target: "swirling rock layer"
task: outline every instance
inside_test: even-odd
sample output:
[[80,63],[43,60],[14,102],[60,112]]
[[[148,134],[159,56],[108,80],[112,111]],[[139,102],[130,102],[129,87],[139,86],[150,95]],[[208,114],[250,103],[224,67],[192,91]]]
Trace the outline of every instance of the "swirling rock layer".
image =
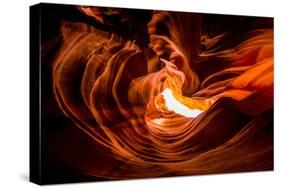
[[[131,10],[106,8],[76,7],[77,11],[89,21],[61,21],[59,35],[60,44],[57,51],[50,61],[54,97],[59,108],[68,119],[91,139],[90,150],[94,153],[92,156],[63,159],[83,173],[96,177],[118,179],[200,174],[264,170],[273,169],[273,31],[270,19],[251,18],[249,23],[261,23],[258,28],[249,27],[236,33],[232,29],[222,30],[224,21],[213,21],[211,16],[200,14],[159,11],[147,12],[139,10],[139,15],[147,15],[143,21]],[[236,21],[232,16],[225,16],[226,21]],[[242,26],[235,22],[237,27]]]

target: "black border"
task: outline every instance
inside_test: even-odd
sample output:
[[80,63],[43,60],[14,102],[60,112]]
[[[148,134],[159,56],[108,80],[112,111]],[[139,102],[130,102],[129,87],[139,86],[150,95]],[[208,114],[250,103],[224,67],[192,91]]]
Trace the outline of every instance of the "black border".
[[30,18],[30,57],[30,75],[29,79],[30,87],[30,96],[29,94],[30,100],[30,140],[30,162],[29,166],[30,174],[29,180],[34,183],[38,184],[42,184],[41,167],[41,125],[40,121],[41,117],[40,96],[41,85],[40,74],[41,70],[40,69],[40,38],[41,28],[40,24],[41,16],[40,17],[41,11],[40,4],[30,6],[30,15],[29,20]]

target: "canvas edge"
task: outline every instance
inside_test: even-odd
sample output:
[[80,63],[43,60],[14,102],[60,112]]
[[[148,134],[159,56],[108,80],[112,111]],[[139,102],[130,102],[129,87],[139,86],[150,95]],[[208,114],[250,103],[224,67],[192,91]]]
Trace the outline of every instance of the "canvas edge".
[[37,184],[42,185],[43,184],[42,180],[41,161],[41,109],[40,100],[41,88],[40,71],[41,73],[40,60],[40,43],[41,23],[40,25],[41,17],[41,4],[37,4],[29,7],[29,19],[30,23],[29,27],[30,43],[29,49],[30,48],[29,66],[30,72],[29,78],[30,86],[29,90],[30,92],[29,96],[30,100],[29,102],[30,108],[30,113],[29,117],[30,123],[30,140],[29,144],[30,148],[29,155],[30,153],[29,162],[29,181]]

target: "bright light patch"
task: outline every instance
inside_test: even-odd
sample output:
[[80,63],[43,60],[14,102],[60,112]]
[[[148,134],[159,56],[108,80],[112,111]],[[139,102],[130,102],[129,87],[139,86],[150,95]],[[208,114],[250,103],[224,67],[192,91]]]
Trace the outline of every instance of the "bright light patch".
[[189,118],[194,118],[196,117],[203,112],[204,111],[202,111],[198,109],[191,109],[184,105],[174,98],[172,91],[168,88],[167,88],[160,94],[162,94],[165,100],[165,106],[166,106],[168,110],[173,111],[176,113]]
[[152,122],[156,124],[162,124],[165,120],[163,118],[159,118],[157,119],[153,119]]

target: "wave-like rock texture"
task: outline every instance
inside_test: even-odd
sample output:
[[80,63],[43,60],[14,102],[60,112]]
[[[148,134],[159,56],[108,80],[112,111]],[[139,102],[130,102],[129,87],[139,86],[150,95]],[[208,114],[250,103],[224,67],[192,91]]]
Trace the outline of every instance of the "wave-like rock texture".
[[[93,22],[61,22],[60,33],[62,44],[52,60],[52,75],[54,96],[61,110],[69,119],[92,139],[92,149],[94,154],[91,159],[73,161],[73,165],[82,172],[91,176],[114,179],[201,174],[265,170],[273,170],[273,29],[262,24],[255,28],[250,26],[245,30],[225,31],[212,20],[201,14],[159,11],[152,11],[143,23],[127,9],[76,7],[79,12]],[[200,111],[197,115],[190,117],[177,112],[177,107],[182,105],[185,111]],[[171,99],[164,95],[166,88],[179,106],[167,106]],[[227,22],[234,22],[231,16],[226,16]]]

